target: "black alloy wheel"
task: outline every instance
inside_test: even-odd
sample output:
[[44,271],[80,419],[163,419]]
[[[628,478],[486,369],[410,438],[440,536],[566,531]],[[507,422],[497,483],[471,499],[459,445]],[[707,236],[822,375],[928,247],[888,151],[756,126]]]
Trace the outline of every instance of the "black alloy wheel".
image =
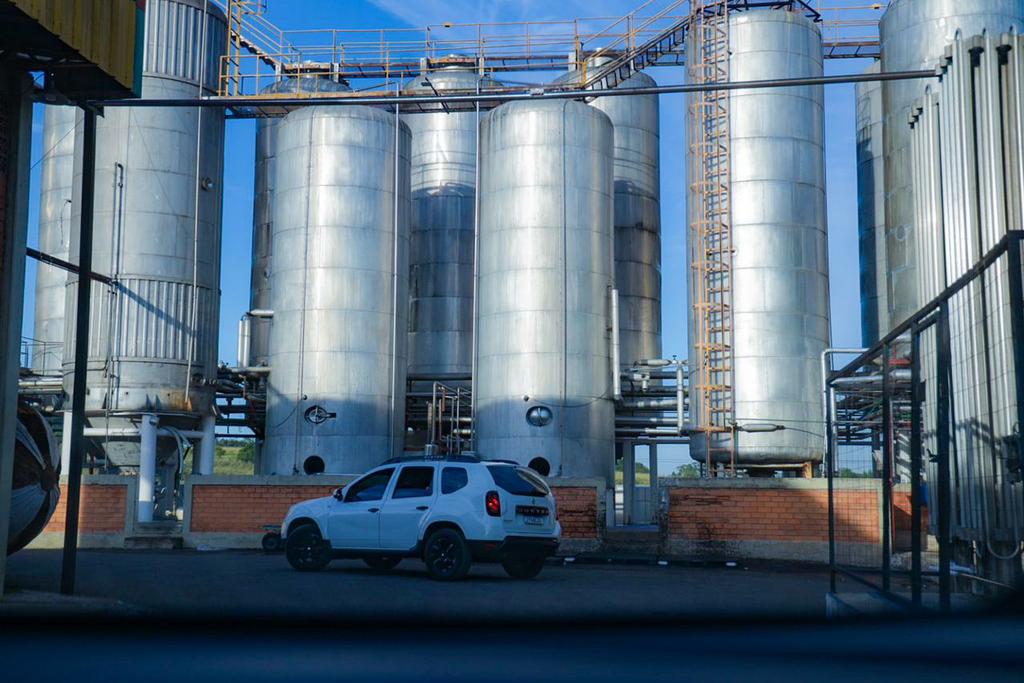
[[471,560],[469,549],[461,533],[451,528],[443,528],[434,532],[429,536],[425,545],[423,558],[430,577],[439,580],[457,580],[463,578],[469,571]]
[[328,565],[331,559],[331,552],[330,545],[323,539],[318,527],[314,524],[304,524],[293,530],[288,536],[286,543],[286,556],[289,563],[296,570],[305,572],[320,571]]

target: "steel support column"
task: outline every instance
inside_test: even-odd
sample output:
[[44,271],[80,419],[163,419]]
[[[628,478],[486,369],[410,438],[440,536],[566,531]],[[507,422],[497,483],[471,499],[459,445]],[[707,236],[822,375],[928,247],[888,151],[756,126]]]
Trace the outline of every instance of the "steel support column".
[[85,402],[92,279],[96,138],[96,111],[85,107],[83,132],[83,163],[81,197],[81,213],[78,263],[79,275],[76,297],[76,316],[74,348],[74,362],[70,432],[62,437],[70,441],[69,468],[67,474],[66,517],[62,560],[61,593],[74,594],[76,573],[81,477],[85,453]]
[[25,275],[25,250],[28,220],[29,160],[31,145],[32,107],[27,93],[31,90],[31,79],[24,74],[0,65],[0,341],[0,442],[3,446],[0,450],[0,600],[3,594],[11,504],[17,417],[18,381],[20,366],[20,347]]

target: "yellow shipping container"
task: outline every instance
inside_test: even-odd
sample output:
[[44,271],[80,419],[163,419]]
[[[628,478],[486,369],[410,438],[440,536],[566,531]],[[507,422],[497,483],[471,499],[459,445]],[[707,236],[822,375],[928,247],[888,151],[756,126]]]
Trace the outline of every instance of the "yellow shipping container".
[[14,5],[116,80],[119,84],[138,93],[138,82],[141,71],[141,36],[142,12],[145,4],[144,0],[12,0]]

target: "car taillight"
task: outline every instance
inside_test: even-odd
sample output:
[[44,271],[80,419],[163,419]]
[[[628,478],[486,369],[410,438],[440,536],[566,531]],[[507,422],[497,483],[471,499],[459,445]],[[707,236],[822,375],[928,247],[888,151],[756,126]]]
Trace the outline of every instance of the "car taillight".
[[486,493],[485,503],[485,507],[488,515],[497,517],[501,515],[501,505],[498,492],[494,491],[490,491]]

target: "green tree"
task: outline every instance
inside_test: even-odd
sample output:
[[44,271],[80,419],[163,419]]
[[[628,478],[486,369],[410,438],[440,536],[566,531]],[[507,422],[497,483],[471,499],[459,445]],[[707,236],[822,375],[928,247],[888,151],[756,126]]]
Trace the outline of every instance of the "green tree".
[[700,467],[695,463],[687,463],[677,467],[674,473],[674,476],[682,478],[692,479],[696,479],[700,477]]

